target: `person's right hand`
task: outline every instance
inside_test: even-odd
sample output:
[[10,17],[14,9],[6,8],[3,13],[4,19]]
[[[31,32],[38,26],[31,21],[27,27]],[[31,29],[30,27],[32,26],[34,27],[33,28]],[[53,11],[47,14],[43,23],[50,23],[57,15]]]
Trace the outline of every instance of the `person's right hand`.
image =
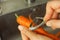
[[53,29],[60,28],[60,20],[56,18],[58,18],[58,16],[59,12],[60,14],[60,1],[51,1],[47,3],[46,10],[46,14],[44,18],[44,20],[46,23],[46,25],[52,27]]

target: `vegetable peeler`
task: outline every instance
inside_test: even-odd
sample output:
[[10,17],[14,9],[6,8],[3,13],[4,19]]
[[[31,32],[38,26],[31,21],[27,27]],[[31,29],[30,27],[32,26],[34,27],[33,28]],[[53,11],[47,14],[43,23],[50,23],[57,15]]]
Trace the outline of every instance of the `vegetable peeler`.
[[[29,28],[30,30],[35,30],[38,29],[39,27],[42,27],[44,30],[47,31],[48,33],[51,33],[51,34],[56,34],[56,33],[59,32],[60,29],[53,30],[51,27],[46,26],[45,22],[43,21],[37,25],[35,26],[31,25],[30,28]],[[39,20],[40,19],[40,20],[43,20],[43,17],[35,17],[35,19],[33,21],[36,23],[38,19]],[[54,31],[57,31],[57,32]],[[54,33],[55,32],[55,33]]]
[[[31,24],[31,27],[28,29],[33,30],[34,30],[40,27],[46,23],[43,21],[42,22],[36,26],[33,27]],[[38,19],[42,19],[43,20],[43,17],[36,17],[37,21]],[[35,20],[32,21],[37,22]]]

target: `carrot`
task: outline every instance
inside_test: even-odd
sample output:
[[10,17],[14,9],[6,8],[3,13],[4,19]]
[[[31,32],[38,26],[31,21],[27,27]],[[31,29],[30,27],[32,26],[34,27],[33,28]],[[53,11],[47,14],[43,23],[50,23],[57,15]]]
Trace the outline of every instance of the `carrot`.
[[[19,25],[22,25],[28,28],[29,28],[31,23],[32,23],[33,20],[30,18],[30,20],[27,18],[23,16],[17,16],[16,14],[14,15],[18,18],[16,20]],[[45,31],[44,30],[42,27],[39,28],[33,31],[39,34],[41,34],[51,38],[54,40],[59,40],[59,39],[56,35],[50,34]]]
[[16,20],[19,25],[22,25],[27,27],[28,29],[31,23],[28,18],[23,17],[25,16],[20,16],[18,17],[16,13],[15,15],[17,19]]

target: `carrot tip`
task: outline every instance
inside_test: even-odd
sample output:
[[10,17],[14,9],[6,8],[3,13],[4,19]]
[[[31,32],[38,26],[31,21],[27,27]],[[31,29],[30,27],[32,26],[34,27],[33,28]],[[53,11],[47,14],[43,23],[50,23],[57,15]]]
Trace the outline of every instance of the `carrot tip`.
[[16,18],[18,18],[18,15],[15,13]]

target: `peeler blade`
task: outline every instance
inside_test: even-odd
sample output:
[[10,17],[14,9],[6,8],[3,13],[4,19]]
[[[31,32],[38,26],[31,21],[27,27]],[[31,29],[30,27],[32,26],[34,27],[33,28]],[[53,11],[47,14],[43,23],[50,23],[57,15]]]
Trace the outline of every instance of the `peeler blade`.
[[34,30],[40,27],[46,23],[44,22],[43,20],[41,24],[40,22],[40,24],[36,26],[32,26],[28,29],[33,30]]

